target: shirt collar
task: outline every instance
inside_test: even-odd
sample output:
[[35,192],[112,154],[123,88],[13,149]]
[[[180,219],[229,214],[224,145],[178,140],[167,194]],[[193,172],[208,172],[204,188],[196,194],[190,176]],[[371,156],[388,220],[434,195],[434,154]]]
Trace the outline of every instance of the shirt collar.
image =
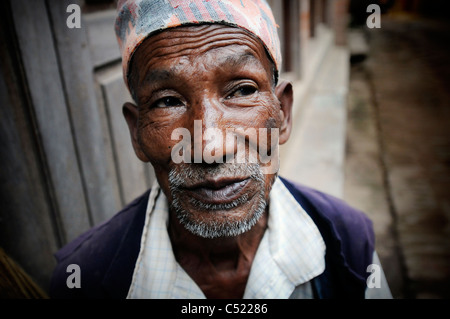
[[277,179],[272,188],[270,195],[270,202],[268,228],[259,247],[253,263],[244,298],[289,298],[296,287],[302,285],[323,272],[325,268],[325,245],[318,229],[309,216],[294,198],[281,181]]
[[281,181],[277,179],[273,186],[270,196],[269,225],[269,238],[270,250],[274,260],[294,285],[299,285],[309,280],[322,273],[325,268],[325,245],[322,237],[317,227],[310,217],[292,195]]

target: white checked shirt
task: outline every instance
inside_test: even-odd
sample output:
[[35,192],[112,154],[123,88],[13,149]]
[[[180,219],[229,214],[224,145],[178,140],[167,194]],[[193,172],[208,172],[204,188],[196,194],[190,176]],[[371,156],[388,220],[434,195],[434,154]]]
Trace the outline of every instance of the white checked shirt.
[[[297,202],[278,178],[274,183],[270,196],[268,227],[257,250],[252,266],[243,298],[254,299],[274,299],[279,298],[306,299],[313,298],[310,280],[322,273],[325,268],[325,245],[318,229],[309,216]],[[141,246],[127,298],[164,299],[204,299],[205,295],[197,285],[177,262],[174,255],[168,233],[168,201],[156,182],[149,196],[145,222],[141,242]],[[382,277],[383,289],[366,289],[366,298],[392,298],[388,285],[383,272]],[[374,263],[379,264],[379,259],[374,251]]]
[[[270,194],[270,202],[268,227],[258,248],[250,273],[243,298],[257,299],[262,298],[312,298],[312,290],[309,281],[323,272],[325,268],[325,245],[317,227],[303,209],[292,196],[281,181],[277,178]],[[168,201],[156,183],[150,192],[140,251],[136,264],[130,289],[127,298],[162,298],[167,299],[180,298],[185,299],[192,298],[201,299],[205,297],[202,291],[176,261],[173,252],[167,229],[168,225]]]

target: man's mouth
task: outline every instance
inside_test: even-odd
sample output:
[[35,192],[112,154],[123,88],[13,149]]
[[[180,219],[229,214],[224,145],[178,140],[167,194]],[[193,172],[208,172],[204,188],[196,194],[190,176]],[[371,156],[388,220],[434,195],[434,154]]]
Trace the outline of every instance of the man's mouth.
[[251,178],[235,178],[237,177],[230,178],[222,177],[220,178],[208,179],[185,188],[185,190],[197,200],[206,204],[226,204],[235,201],[246,193],[247,186],[250,184]]

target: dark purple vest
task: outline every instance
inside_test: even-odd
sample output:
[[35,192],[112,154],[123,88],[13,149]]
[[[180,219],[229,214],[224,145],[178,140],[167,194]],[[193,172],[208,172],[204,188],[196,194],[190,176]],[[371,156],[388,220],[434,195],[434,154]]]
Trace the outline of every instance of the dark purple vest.
[[[54,271],[51,283],[50,294],[52,298],[125,298],[128,292],[139,250],[149,192],[147,191],[108,221],[91,229],[64,247],[55,254],[58,263]],[[374,248],[374,235],[371,221],[362,213],[350,207],[339,199],[304,186],[280,178],[287,188],[316,224],[325,242],[326,248],[326,270],[312,281],[315,298],[364,298],[364,294],[368,275],[367,266],[372,263]],[[66,282],[69,274],[66,267],[71,264],[78,264],[81,270],[81,288],[68,288]]]

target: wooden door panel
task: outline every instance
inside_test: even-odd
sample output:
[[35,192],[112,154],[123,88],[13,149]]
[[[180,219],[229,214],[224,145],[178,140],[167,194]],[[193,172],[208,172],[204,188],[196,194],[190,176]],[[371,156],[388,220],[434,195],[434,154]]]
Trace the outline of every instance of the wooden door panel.
[[132,100],[123,82],[121,63],[115,65],[111,66],[101,72],[97,72],[96,76],[101,92],[102,102],[105,108],[109,125],[110,134],[113,145],[116,167],[118,174],[122,202],[126,204],[144,192],[149,186],[148,176],[144,164],[137,158],[133,149],[127,124],[122,114],[122,104]]
[[86,24],[87,33],[91,55],[92,63],[95,68],[103,66],[114,61],[120,61],[120,53],[116,39],[114,29],[114,25],[116,14],[116,10],[107,10],[98,12],[86,14],[84,16],[84,20]]

